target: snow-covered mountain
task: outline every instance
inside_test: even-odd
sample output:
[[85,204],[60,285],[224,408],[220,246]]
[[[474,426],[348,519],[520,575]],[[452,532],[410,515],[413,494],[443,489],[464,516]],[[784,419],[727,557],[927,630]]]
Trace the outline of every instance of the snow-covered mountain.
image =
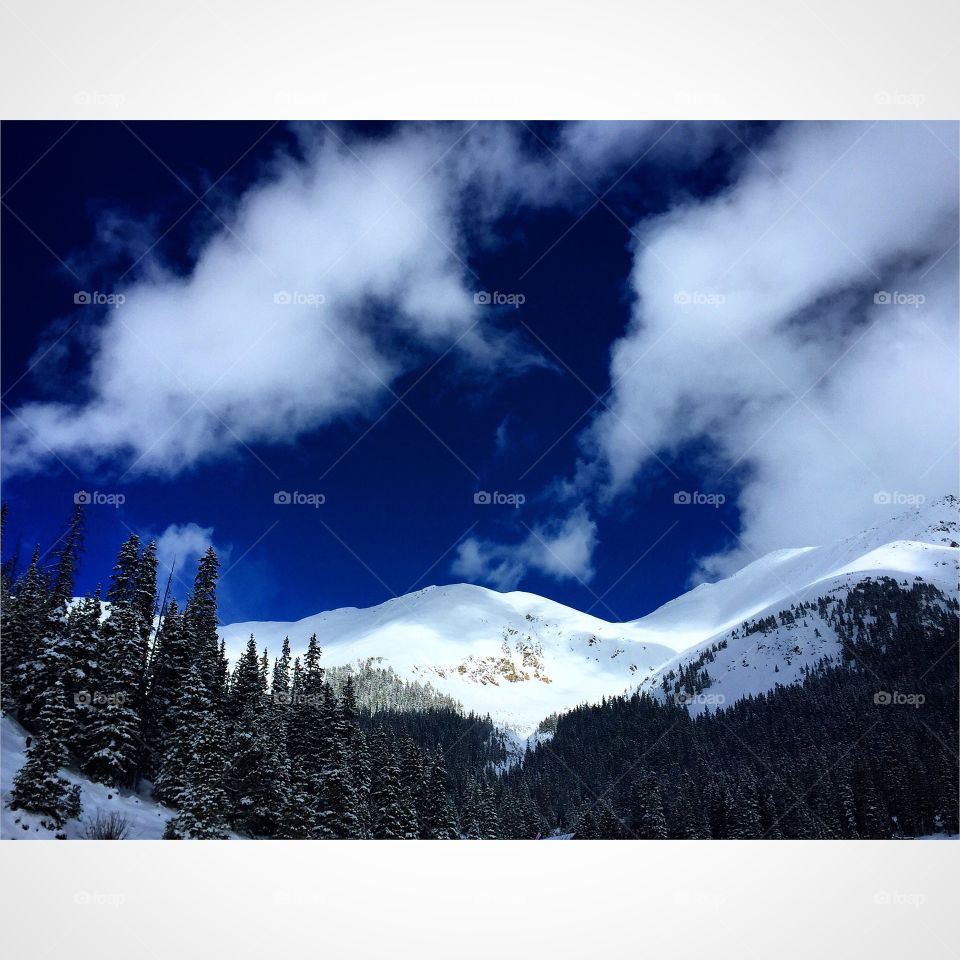
[[824,597],[843,598],[854,584],[867,578],[888,577],[906,585],[918,578],[932,584],[951,597],[957,597],[960,568],[960,500],[950,495],[913,511],[900,515],[860,534],[826,546],[772,552],[718,583],[704,584],[635,622],[662,627],[671,622],[683,635],[701,634],[701,638],[641,681],[637,687],[663,697],[663,678],[675,679],[681,667],[702,663],[712,680],[709,689],[687,701],[688,710],[696,712],[731,703],[744,696],[769,691],[776,685],[800,682],[805,669],[825,657],[836,658],[841,646],[831,625],[813,611],[807,611],[801,619],[761,633],[744,633],[741,624],[778,616],[782,610]]
[[347,608],[321,613],[296,622],[245,622],[221,628],[231,658],[239,654],[251,633],[273,653],[279,651],[284,636],[289,636],[294,653],[302,653],[311,634],[316,633],[327,664],[343,664],[378,656],[402,676],[428,683],[459,700],[468,710],[490,714],[497,723],[527,734],[551,712],[624,690],[681,651],[669,630],[649,630],[637,625],[611,623],[533,594],[520,592],[500,593],[478,585],[432,586],[367,609]]
[[531,593],[503,593],[467,584],[430,587],[367,609],[346,608],[318,614],[296,622],[244,622],[220,628],[231,658],[237,656],[251,633],[275,655],[287,635],[295,654],[302,653],[311,634],[316,632],[327,663],[339,665],[378,656],[402,676],[427,682],[460,701],[467,709],[490,714],[494,721],[527,735],[549,714],[639,686],[655,689],[664,673],[694,658],[722,638],[728,645],[710,666],[714,692],[730,699],[799,679],[801,667],[831,652],[832,632],[809,625],[809,638],[799,625],[786,637],[750,635],[732,640],[731,630],[746,621],[833,591],[844,591],[863,577],[890,576],[899,580],[921,578],[956,596],[960,551],[960,501],[950,495],[893,518],[860,534],[828,545],[779,550],[763,556],[724,581],[701,585],[636,621],[614,624]]

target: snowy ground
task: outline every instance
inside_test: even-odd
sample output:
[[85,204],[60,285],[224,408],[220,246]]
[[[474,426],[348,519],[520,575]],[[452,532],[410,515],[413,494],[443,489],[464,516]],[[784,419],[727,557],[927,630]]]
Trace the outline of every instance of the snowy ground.
[[[82,792],[82,812],[79,820],[68,821],[60,833],[68,839],[85,839],[86,825],[95,819],[98,813],[119,812],[127,821],[129,828],[128,839],[159,839],[163,834],[166,822],[173,816],[173,811],[129,791],[122,791],[89,781],[74,771],[62,770],[62,774],[69,782],[80,784]],[[0,814],[0,839],[19,840],[51,839],[59,833],[40,826],[41,816],[8,808],[13,780],[25,760],[25,730],[10,717],[3,717],[0,723],[0,786],[2,790],[2,810]]]

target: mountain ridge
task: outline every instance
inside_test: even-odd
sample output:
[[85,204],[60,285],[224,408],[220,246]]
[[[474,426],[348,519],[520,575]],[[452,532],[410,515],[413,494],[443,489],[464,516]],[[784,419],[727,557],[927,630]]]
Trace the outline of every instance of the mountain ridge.
[[[327,663],[342,665],[371,657],[380,658],[402,676],[427,681],[474,712],[490,715],[497,724],[528,735],[547,715],[640,686],[652,688],[671,667],[709,647],[745,621],[830,591],[842,590],[867,577],[922,578],[956,597],[960,534],[960,500],[950,494],[831,544],[773,550],[725,579],[696,587],[635,621],[610,622],[549,599],[522,591],[500,592],[474,584],[433,585],[368,608],[344,607],[294,621],[248,621],[219,628],[231,657],[238,655],[250,634],[274,652],[288,635],[295,654],[302,653],[309,635],[316,632]],[[789,682],[824,644],[815,644],[805,657],[791,658],[790,671],[773,680],[760,670],[752,683],[728,684],[731,697],[762,690],[764,683]]]

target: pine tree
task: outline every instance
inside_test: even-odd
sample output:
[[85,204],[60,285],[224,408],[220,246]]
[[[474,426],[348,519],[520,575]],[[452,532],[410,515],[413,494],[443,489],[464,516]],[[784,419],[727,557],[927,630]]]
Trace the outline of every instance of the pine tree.
[[[369,836],[370,827],[368,814],[371,788],[371,770],[368,746],[364,735],[360,728],[359,717],[352,677],[348,676],[340,702],[343,728],[346,734],[349,769],[355,795],[355,808],[357,819],[357,836],[361,838]],[[416,834],[416,824],[411,828]]]
[[283,837],[284,823],[291,792],[289,761],[282,729],[277,726],[274,715],[262,706],[259,710],[248,708],[235,726],[230,745],[230,757],[226,777],[234,829],[251,837]]
[[168,739],[177,725],[176,705],[190,672],[192,652],[176,600],[172,600],[167,608],[155,642],[153,654],[150,661],[146,695],[142,720],[143,737],[146,753],[144,763],[146,775],[152,778],[156,776]]
[[631,792],[631,833],[639,839],[666,839],[668,835],[667,826],[657,781],[651,773],[642,773],[634,782]]
[[430,771],[420,750],[412,739],[407,738],[397,746],[401,789],[400,805],[403,817],[404,835],[411,839],[423,836],[429,818],[428,807],[430,796]]
[[71,752],[85,760],[88,754],[90,728],[96,716],[95,697],[103,688],[100,658],[101,642],[100,634],[102,612],[99,591],[92,597],[86,597],[71,609],[65,625],[62,648],[65,664],[62,676],[68,704],[73,704],[73,726],[68,742]]
[[358,815],[358,798],[351,767],[350,748],[350,731],[330,686],[324,683],[321,717],[322,737],[320,743],[321,765],[319,771],[318,815],[315,835],[319,838],[351,839],[360,836],[360,819]]
[[481,801],[480,786],[472,775],[468,780],[466,785],[460,820],[461,838],[471,840],[482,839],[481,817],[480,813]]
[[478,817],[481,836],[484,839],[494,839],[500,836],[501,830],[493,788],[488,784],[481,784],[478,811]]
[[55,558],[55,573],[52,585],[50,601],[53,608],[66,606],[74,596],[74,583],[80,555],[83,549],[83,540],[85,523],[84,508],[82,504],[76,504],[72,517]]
[[674,824],[674,836],[679,839],[708,839],[710,835],[708,825],[702,811],[702,806],[698,796],[694,780],[687,771],[683,771],[680,778]]
[[136,535],[132,535],[121,549],[108,594],[111,599],[111,613],[101,632],[100,653],[102,690],[95,692],[94,711],[86,736],[88,755],[83,768],[92,779],[120,786],[132,786],[135,780],[143,746],[139,708],[143,666],[143,640],[134,603],[138,559]]
[[189,769],[193,761],[193,734],[214,711],[210,700],[209,693],[197,665],[192,664],[183,680],[174,706],[170,714],[173,719],[173,726],[167,737],[154,788],[154,797],[161,802],[175,806],[179,805],[182,792],[186,786]]
[[760,812],[756,792],[756,786],[753,778],[749,771],[745,770],[741,775],[737,791],[732,805],[730,823],[730,839],[759,839],[763,833],[760,820]]
[[200,559],[192,593],[187,603],[184,618],[184,629],[193,653],[193,657],[198,666],[214,707],[219,708],[223,705],[225,680],[225,664],[217,628],[217,584],[219,573],[219,560],[212,546]]
[[42,695],[54,678],[47,676],[44,654],[54,628],[51,618],[50,590],[46,574],[40,566],[40,545],[35,548],[29,567],[21,580],[15,587],[9,602],[9,614],[4,618],[3,655],[4,707],[13,710],[27,724],[33,723],[39,713]]
[[38,731],[28,749],[26,762],[14,778],[12,796],[10,805],[12,809],[21,809],[43,814],[47,819],[43,824],[51,829],[62,827],[66,820],[78,817],[81,811],[79,787],[71,787],[67,780],[59,775],[59,771],[68,761],[68,753],[65,745],[70,732],[70,723],[66,698],[62,682],[58,681],[45,698],[37,721]]
[[190,761],[187,766],[183,783],[179,791],[177,815],[169,821],[164,835],[166,839],[224,839],[228,828],[229,802],[225,782],[227,767],[227,741],[222,718],[212,709],[207,711],[189,738]]
[[257,652],[254,636],[251,634],[244,652],[238,659],[232,678],[229,695],[229,716],[233,719],[238,719],[247,713],[258,714],[264,703],[266,689]]
[[373,781],[370,800],[372,836],[377,839],[408,839],[407,816],[403,808],[403,792],[401,784],[400,771],[396,755],[388,746],[384,746],[386,739],[385,734],[380,730],[381,743],[379,747],[381,754],[376,764],[376,771]]
[[425,815],[425,819],[421,823],[421,837],[425,839],[455,839],[458,834],[456,819],[456,813],[450,800],[448,778],[442,754],[437,751],[430,766],[430,775]]
[[139,537],[135,534],[131,534],[121,547],[111,578],[111,582],[107,594],[107,600],[114,606],[124,606],[135,608],[137,597],[137,583],[139,571]]
[[579,840],[590,840],[599,838],[596,815],[594,810],[592,804],[588,803],[583,805],[576,817],[573,824],[574,839]]
[[270,687],[271,704],[274,712],[285,727],[288,718],[291,699],[291,656],[289,638],[285,636],[282,647],[281,655],[275,662]]
[[326,757],[323,707],[325,698],[323,670],[320,665],[321,653],[315,634],[310,639],[302,668],[295,660],[292,699],[290,706],[287,741],[291,773],[291,796],[296,798],[298,807],[295,823],[292,819],[288,827],[297,835],[313,836],[320,828],[319,814],[323,787],[322,774]]
[[141,660],[139,669],[140,677],[140,685],[137,695],[136,709],[142,714],[149,676],[148,671],[150,652],[150,642],[153,634],[157,603],[157,546],[155,541],[151,541],[139,556],[133,604],[137,619]]

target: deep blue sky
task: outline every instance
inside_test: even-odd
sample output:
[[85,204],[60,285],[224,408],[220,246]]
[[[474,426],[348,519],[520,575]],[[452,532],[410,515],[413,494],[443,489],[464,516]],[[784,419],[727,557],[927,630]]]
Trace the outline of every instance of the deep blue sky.
[[[602,205],[584,217],[522,281],[517,279],[593,202],[586,190],[563,206],[521,212],[497,225],[503,243],[471,254],[470,264],[490,290],[522,291],[527,301],[515,314],[505,310],[500,324],[520,330],[530,348],[549,357],[535,338],[539,336],[576,375],[557,362],[493,384],[463,378],[452,356],[440,362],[405,399],[479,479],[401,405],[388,414],[327,474],[328,469],[368,426],[367,419],[345,420],[303,436],[292,445],[263,445],[247,452],[167,478],[128,476],[118,485],[124,465],[70,465],[89,490],[123,490],[125,506],[91,508],[79,588],[86,591],[108,577],[118,545],[131,528],[146,537],[185,522],[214,528],[213,541],[229,550],[222,590],[221,619],[293,619],[335,606],[366,606],[430,584],[450,582],[455,543],[472,527],[473,536],[516,540],[550,512],[541,499],[544,489],[576,462],[579,428],[572,430],[521,480],[521,476],[594,402],[609,387],[609,349],[628,323],[631,235]],[[298,150],[289,128],[265,123],[142,123],[130,125],[163,161],[157,160],[122,124],[6,123],[3,127],[3,415],[28,400],[83,397],[83,349],[55,350],[23,375],[45,343],[76,317],[72,294],[78,289],[110,289],[146,247],[167,231],[158,248],[166,262],[188,273],[198,241],[219,228],[213,216],[194,201],[170,170],[199,192],[230,169],[205,201],[222,211],[250,185],[259,181],[277,152]],[[600,544],[590,585],[532,573],[518,586],[610,619],[639,617],[685,590],[696,558],[728,545],[738,520],[734,506],[688,510],[672,504],[675,489],[699,489],[695,449],[669,464],[680,480],[658,467],[597,516]],[[40,474],[8,478],[2,492],[11,514],[3,554],[55,540],[70,515],[77,478],[55,461]],[[687,171],[645,162],[628,174],[606,200],[628,224],[665,209],[678,192],[706,196],[728,182],[732,153],[724,152]],[[271,502],[277,474],[284,489],[324,492],[323,508],[276,509]],[[524,492],[523,508],[475,506],[476,489]],[[97,230],[107,221],[122,222],[128,243],[97,244]],[[390,128],[365,124],[339,130],[346,139],[383,135]],[[677,527],[622,579],[623,572],[676,520]],[[425,371],[429,358],[394,386],[399,395]],[[766,127],[741,127],[743,137],[763,139]],[[496,432],[505,423],[507,443],[498,451]],[[82,284],[58,260],[67,262],[82,278]]]

